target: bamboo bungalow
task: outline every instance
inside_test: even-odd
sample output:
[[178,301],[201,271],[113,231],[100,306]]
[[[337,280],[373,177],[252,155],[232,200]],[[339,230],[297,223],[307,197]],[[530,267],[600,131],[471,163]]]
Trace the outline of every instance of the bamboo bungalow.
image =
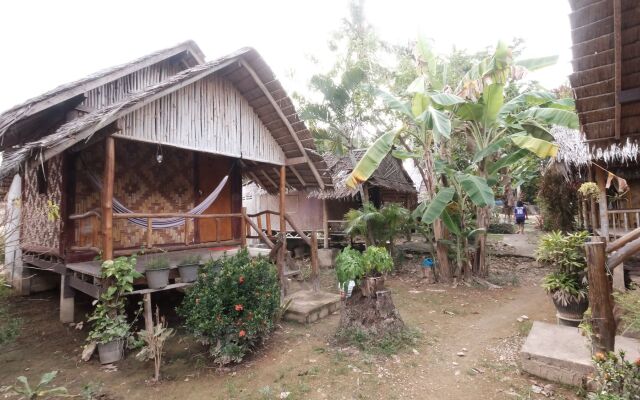
[[[73,321],[73,297],[76,290],[97,298],[101,290],[100,261],[93,261],[98,254],[106,259],[141,251],[165,251],[174,263],[188,252],[208,254],[216,250],[233,249],[246,244],[247,227],[256,226],[255,216],[248,215],[242,207],[242,176],[251,179],[269,193],[280,193],[279,205],[271,214],[285,226],[284,189],[324,189],[332,184],[324,162],[308,155],[314,148],[312,136],[298,117],[291,101],[269,67],[255,50],[247,48],[207,63],[195,42],[187,42],[59,87],[0,114],[0,149],[5,152],[0,169],[0,178],[13,177],[8,197],[9,226],[6,243],[7,269],[10,283],[21,293],[28,294],[32,275],[47,271],[59,274],[61,285],[61,321]],[[261,233],[257,235],[272,248],[276,240]]]
[[[292,190],[286,194],[286,207],[288,215],[292,220],[287,236],[293,239],[300,237],[298,231],[302,233],[317,232],[319,237],[323,238],[323,244],[325,248],[329,247],[331,237],[339,238],[343,236],[344,215],[348,210],[362,207],[362,194],[377,207],[392,203],[398,203],[409,209],[414,208],[417,202],[417,193],[412,180],[399,159],[388,154],[373,175],[364,185],[363,190],[352,190],[344,184],[345,179],[367,150],[354,150],[348,155],[340,157],[326,153],[322,158],[314,154],[310,156],[314,159],[323,160],[331,174],[332,186],[324,189],[305,188],[305,190]],[[278,198],[256,187],[252,187],[244,195],[243,203],[249,212],[255,212],[262,209],[277,209]],[[266,226],[266,220],[262,220],[260,226]]]

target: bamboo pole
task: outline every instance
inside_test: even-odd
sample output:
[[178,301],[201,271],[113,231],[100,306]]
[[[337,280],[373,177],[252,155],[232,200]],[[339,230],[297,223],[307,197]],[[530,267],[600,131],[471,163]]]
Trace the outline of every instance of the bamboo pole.
[[636,238],[635,240],[629,242],[614,253],[609,256],[607,260],[607,264],[611,270],[613,269],[630,257],[636,254],[640,251],[640,238]]
[[152,218],[147,218],[147,227],[146,236],[147,244],[147,248],[151,248],[153,247],[152,238]]
[[267,232],[267,236],[271,237],[272,236],[271,217],[271,213],[265,213],[266,225]]
[[240,232],[241,244],[241,248],[245,249],[247,246],[247,236],[246,225],[244,222],[246,219],[246,207],[242,207],[241,209],[241,213],[243,217],[243,219],[240,224]]
[[592,350],[602,352],[610,352],[614,350],[616,326],[613,314],[613,307],[610,284],[609,278],[605,266],[605,242],[603,237],[593,237],[591,242],[585,243],[589,289],[589,302],[592,312],[592,324],[593,328],[592,343]]
[[323,212],[322,216],[323,226],[323,236],[324,234],[323,243],[323,248],[327,249],[328,247],[329,249],[329,232],[328,215],[328,211],[326,201],[326,199],[322,199]]
[[113,207],[112,203],[114,186],[115,160],[115,141],[112,136],[108,136],[105,140],[105,154],[104,167],[102,197],[102,215],[103,245],[102,249],[103,253],[103,260],[109,260],[113,259]]
[[286,170],[284,165],[280,166],[279,183],[279,226],[280,238],[282,245],[277,259],[278,273],[281,284],[281,298],[283,299],[286,295],[286,277],[284,276],[286,255],[287,248],[286,241],[286,225],[285,214],[286,210],[285,203],[286,195],[285,191],[286,185]]
[[316,292],[320,290],[320,286],[318,264],[318,247],[317,234],[314,230],[311,233],[311,244],[310,248],[311,254],[311,270],[312,290]]

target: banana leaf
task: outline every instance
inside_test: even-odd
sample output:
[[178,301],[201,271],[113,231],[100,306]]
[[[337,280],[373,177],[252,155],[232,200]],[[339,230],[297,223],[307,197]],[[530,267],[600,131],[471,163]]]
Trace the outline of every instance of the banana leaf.
[[467,174],[460,174],[458,180],[461,186],[475,205],[480,207],[491,206],[495,205],[494,193],[487,183],[486,179],[478,176]]
[[352,189],[357,187],[357,185],[368,180],[378,167],[382,161],[391,150],[395,139],[399,132],[399,130],[395,130],[381,135],[367,150],[361,159],[356,165],[345,181],[346,185]]
[[426,224],[431,224],[442,215],[442,212],[453,198],[455,191],[452,187],[446,187],[440,189],[426,208],[422,216],[422,222]]

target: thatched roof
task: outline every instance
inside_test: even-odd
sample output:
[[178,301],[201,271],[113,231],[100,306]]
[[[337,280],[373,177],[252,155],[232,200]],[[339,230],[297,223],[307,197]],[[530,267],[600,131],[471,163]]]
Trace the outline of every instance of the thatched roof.
[[599,162],[607,164],[624,165],[637,164],[640,154],[640,148],[637,143],[628,138],[623,142],[619,143],[618,142],[612,143],[607,146],[598,145],[587,141],[585,134],[579,131],[560,127],[553,127],[551,132],[559,146],[559,150],[557,156],[557,160],[567,165],[580,167],[587,166],[593,162]]
[[[294,173],[287,174],[287,185],[298,188],[331,186],[331,178],[326,172],[326,166],[323,160],[306,151],[314,148],[313,138],[303,122],[298,117],[291,101],[271,70],[257,52],[250,48],[243,48],[231,54],[209,62],[194,66],[178,73],[159,83],[130,94],[120,101],[89,113],[64,124],[52,133],[5,152],[3,161],[0,167],[0,178],[14,171],[30,158],[36,157],[45,160],[82,141],[88,140],[96,132],[148,103],[212,74],[218,74],[233,83],[246,99],[283,150],[287,159],[301,160],[288,168]],[[259,182],[266,190],[273,192],[277,190],[275,183],[278,179],[276,168],[265,168],[261,172],[269,177]],[[256,167],[255,163],[244,161],[248,169]]]
[[[324,159],[332,178],[334,188],[325,190],[315,190],[310,193],[311,197],[330,199],[336,199],[352,197],[356,195],[359,191],[350,188],[345,185],[345,179],[351,172],[359,160],[364,156],[366,149],[352,150],[350,154],[341,157],[330,154],[324,155]],[[383,188],[403,193],[417,193],[412,180],[407,172],[404,168],[401,161],[390,154],[388,154],[367,182],[369,186]]]
[[573,74],[569,78],[575,93],[577,110],[586,140],[593,143],[604,151],[613,143],[624,146],[628,138],[640,135],[640,13],[637,0],[569,0],[572,10],[570,17],[572,29]]
[[[81,102],[83,94],[106,83],[163,60],[173,57],[180,57],[188,65],[193,66],[204,62],[204,55],[194,41],[189,41],[149,54],[127,63],[108,68],[78,80],[64,84],[15,106],[0,114],[0,150],[20,142],[17,138],[13,138],[11,134],[17,134],[24,130],[20,123],[30,117],[67,102],[72,102],[71,109]],[[77,103],[72,100],[77,97],[82,97]]]

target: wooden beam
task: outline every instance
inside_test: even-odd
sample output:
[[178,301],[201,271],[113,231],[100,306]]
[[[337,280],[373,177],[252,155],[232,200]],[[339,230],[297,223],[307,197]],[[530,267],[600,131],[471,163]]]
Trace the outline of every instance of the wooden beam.
[[243,217],[243,221],[242,220],[240,224],[240,228],[241,248],[243,249],[247,248],[247,236],[246,225],[244,222],[248,219],[246,210],[246,206],[241,208],[241,213]]
[[640,88],[633,88],[631,89],[623,90],[619,92],[618,91],[617,102],[621,104],[629,103],[633,102],[640,101]]
[[299,150],[306,161],[315,177],[320,188],[324,190],[324,183],[314,164],[310,159],[300,140],[296,134],[295,131],[277,103],[272,96],[270,92],[253,69],[245,61],[241,59],[240,62],[243,66],[249,72],[256,83],[257,84],[276,110],[278,114],[289,131],[290,134],[295,141]]
[[289,166],[294,165],[303,164],[307,162],[307,158],[303,157],[295,157],[291,158],[287,158],[285,161],[285,165]]
[[102,248],[103,254],[103,260],[113,260],[113,254],[113,205],[114,177],[115,169],[115,139],[112,137],[107,137],[105,141],[105,154],[103,180],[102,199],[102,216],[103,244]]
[[637,254],[640,250],[640,238],[636,238],[623,246],[618,250],[610,255],[607,260],[607,264],[610,270],[612,270],[622,263],[627,259]]
[[603,237],[593,237],[591,242],[585,243],[589,289],[589,302],[592,312],[592,325],[594,334],[592,336],[592,344],[593,350],[605,353],[614,351],[616,326],[613,314],[613,308],[609,278],[605,266],[605,248],[606,244]]
[[302,177],[294,166],[289,166],[289,168],[300,182],[304,188],[305,187],[308,186]]
[[[621,0],[613,0],[613,28],[614,44],[615,70],[614,74],[615,80],[615,93],[619,94],[621,90],[622,72],[622,44],[621,31],[622,21]],[[615,95],[615,121],[614,130],[616,139],[620,139],[621,123],[621,102],[619,96]]]
[[[628,243],[640,237],[640,228],[637,228],[633,230],[612,242],[607,245],[606,250],[607,254],[617,250],[621,248]],[[609,266],[612,268],[614,266]]]
[[267,179],[267,181],[273,185],[273,187],[278,187],[278,185],[272,178],[268,176],[264,170],[261,170],[262,175]]

